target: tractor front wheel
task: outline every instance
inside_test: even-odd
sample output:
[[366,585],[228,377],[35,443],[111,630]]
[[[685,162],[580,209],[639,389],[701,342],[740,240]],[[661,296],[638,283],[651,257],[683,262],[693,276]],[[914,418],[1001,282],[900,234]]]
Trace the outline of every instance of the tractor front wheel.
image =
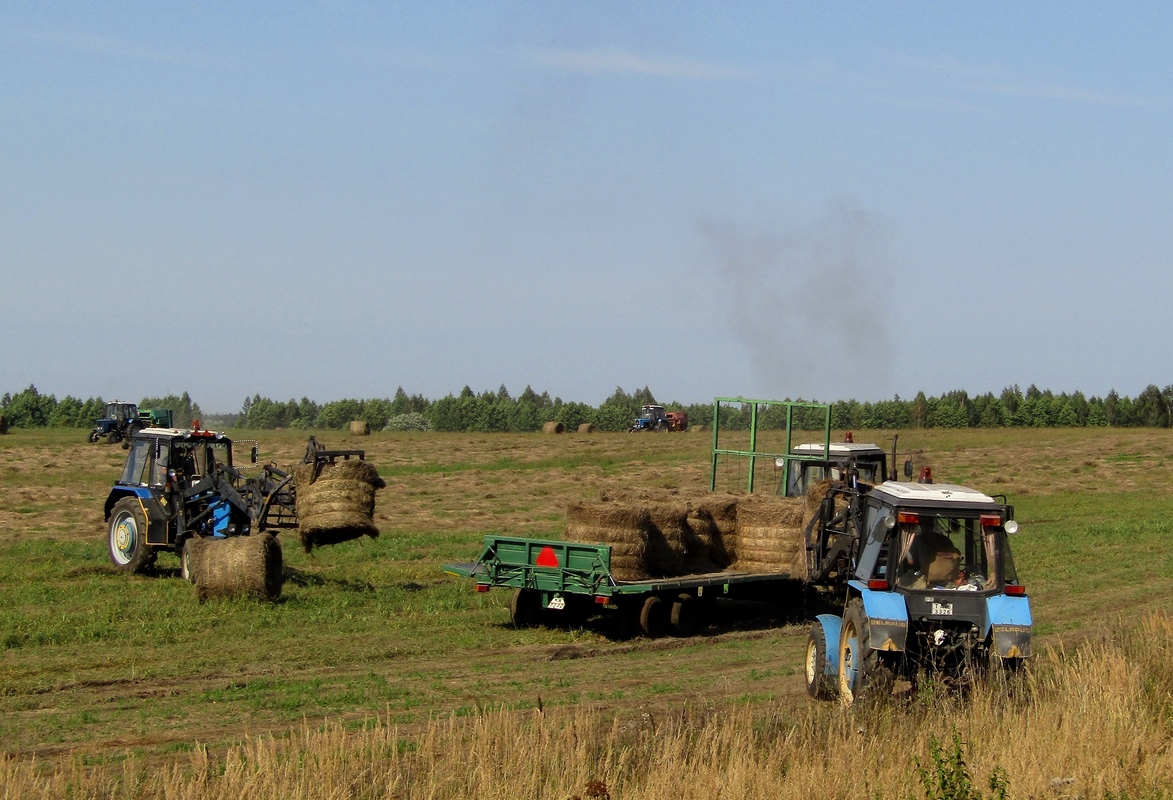
[[89,443],[97,443],[101,435],[98,431],[91,431],[89,435]]
[[118,501],[111,510],[108,535],[108,548],[112,561],[119,570],[135,573],[142,573],[150,562],[151,551],[146,542],[147,523],[140,503],[137,498],[127,497]]
[[847,706],[866,698],[880,698],[891,694],[894,678],[890,669],[881,659],[879,651],[870,647],[870,624],[861,599],[857,597],[849,602],[842,624],[839,646],[838,682],[840,700]]
[[193,583],[197,581],[194,573],[192,559],[193,544],[194,538],[188,538],[184,543],[180,554],[181,566],[181,574],[184,580]]
[[816,622],[809,631],[805,662],[805,675],[807,692],[812,698],[821,700],[830,699],[833,695],[832,679],[827,673],[828,660],[826,639],[823,626]]

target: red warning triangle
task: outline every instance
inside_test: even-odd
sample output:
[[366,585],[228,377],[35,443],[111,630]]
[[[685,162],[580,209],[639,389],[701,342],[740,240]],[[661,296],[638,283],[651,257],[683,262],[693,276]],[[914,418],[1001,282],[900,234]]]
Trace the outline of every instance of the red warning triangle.
[[549,567],[559,567],[560,563],[554,550],[551,546],[545,546],[539,553],[535,562],[536,566]]

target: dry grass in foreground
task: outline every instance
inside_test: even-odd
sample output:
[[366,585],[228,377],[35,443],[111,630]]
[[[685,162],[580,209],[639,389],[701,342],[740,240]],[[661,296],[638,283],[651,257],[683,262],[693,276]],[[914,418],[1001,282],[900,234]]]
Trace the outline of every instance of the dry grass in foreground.
[[0,760],[0,796],[7,798],[270,798],[277,800],[300,798],[605,798],[631,800],[646,798],[979,798],[1140,798],[1166,796],[1173,785],[1173,755],[1168,748],[1173,718],[1173,617],[1155,614],[1101,641],[1086,641],[1074,652],[1048,652],[1015,685],[982,686],[969,701],[924,693],[906,703],[845,710],[833,704],[816,704],[794,714],[748,707],[692,707],[633,723],[581,709],[521,713],[499,712],[438,722],[411,736],[378,721],[357,732],[332,724],[316,730],[306,727],[282,739],[261,736],[217,759],[201,748],[157,771],[131,759],[118,766],[87,767],[78,757],[45,773],[33,761]]

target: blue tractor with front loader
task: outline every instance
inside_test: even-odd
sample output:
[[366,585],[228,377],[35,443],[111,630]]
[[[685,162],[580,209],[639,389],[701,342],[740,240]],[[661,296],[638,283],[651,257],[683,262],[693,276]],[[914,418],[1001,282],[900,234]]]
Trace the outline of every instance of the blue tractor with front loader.
[[961,485],[935,484],[927,467],[917,482],[886,481],[872,487],[849,474],[847,481],[831,485],[806,530],[809,583],[830,589],[843,611],[818,615],[809,633],[804,668],[808,693],[818,699],[839,698],[846,706],[865,698],[889,697],[898,681],[913,687],[927,676],[962,690],[992,672],[1015,672],[1031,654],[1032,618],[1029,600],[1014,568],[1008,537],[1019,530],[1012,505]]

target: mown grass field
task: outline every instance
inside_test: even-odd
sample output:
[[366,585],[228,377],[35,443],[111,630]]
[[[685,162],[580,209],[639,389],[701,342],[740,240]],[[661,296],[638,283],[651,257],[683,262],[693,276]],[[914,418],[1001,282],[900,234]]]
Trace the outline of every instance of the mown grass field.
[[[795,719],[841,712],[809,703],[799,671],[807,627],[766,606],[727,606],[717,625],[692,639],[614,640],[602,628],[514,630],[508,623],[505,592],[474,593],[471,584],[441,574],[441,563],[475,558],[485,533],[558,537],[566,504],[617,487],[708,488],[710,439],[707,434],[579,435],[316,434],[331,448],[364,447],[386,481],[375,510],[381,537],[302,553],[291,535],[284,544],[285,563],[291,570],[281,602],[197,601],[193,587],[178,577],[178,560],[163,555],[154,576],[127,576],[112,569],[106,551],[102,504],[125,456],[121,448],[86,444],[84,431],[14,431],[0,441],[0,753],[49,771],[65,763],[114,770],[121,762],[169,767],[197,755],[214,763],[232,748],[270,733],[281,739],[297,731],[359,731],[379,720],[399,737],[435,736],[434,720],[488,719],[499,711],[560,710],[623,721],[671,718],[685,708],[743,707]],[[1017,567],[1031,594],[1040,653],[1049,646],[1069,651],[1173,604],[1173,565],[1167,546],[1173,500],[1173,434],[1163,430],[900,431],[900,449],[945,480],[1008,496],[1023,530],[1014,541]],[[235,432],[238,439],[260,439],[262,460],[291,465],[304,452],[304,432]],[[887,447],[893,432],[858,435]]]

